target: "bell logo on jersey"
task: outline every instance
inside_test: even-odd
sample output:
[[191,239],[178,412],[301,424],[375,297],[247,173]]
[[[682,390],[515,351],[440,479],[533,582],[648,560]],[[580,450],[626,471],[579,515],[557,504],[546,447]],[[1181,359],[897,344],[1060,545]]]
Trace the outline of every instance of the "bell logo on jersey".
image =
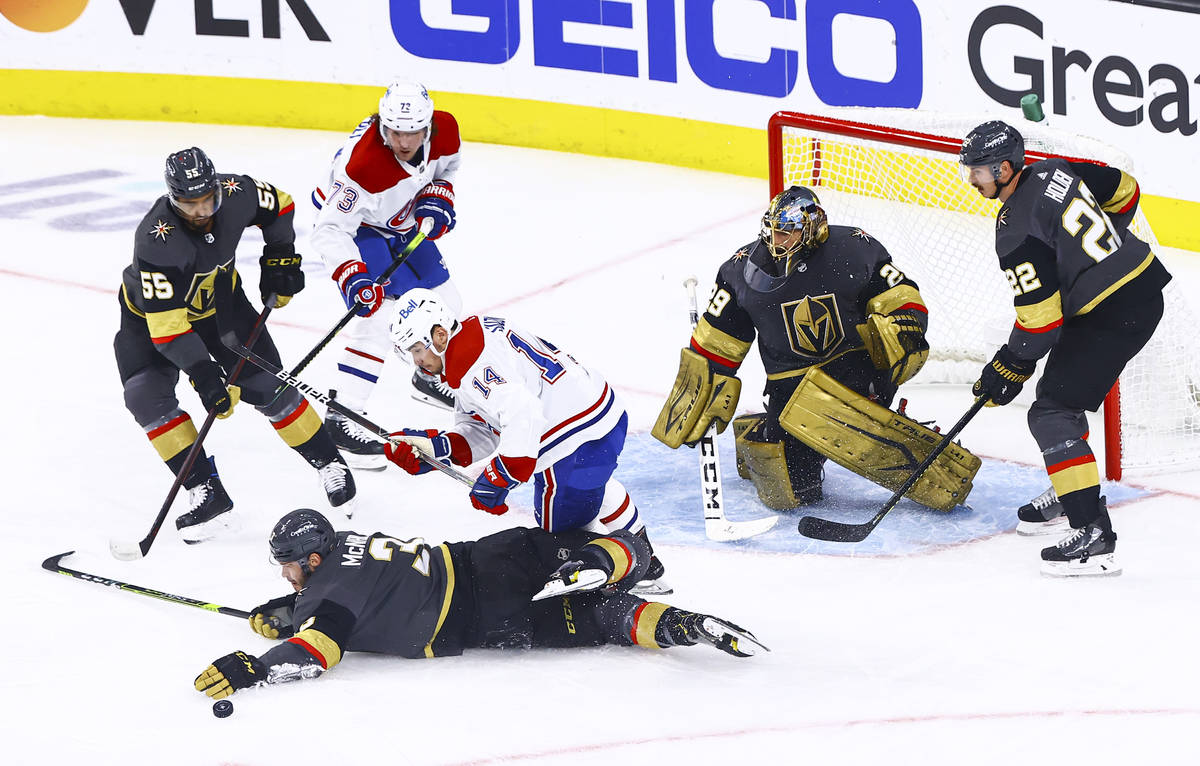
[[800,300],[782,304],[781,309],[790,346],[795,353],[805,357],[824,358],[836,349],[845,337],[842,323],[834,294],[807,296]]

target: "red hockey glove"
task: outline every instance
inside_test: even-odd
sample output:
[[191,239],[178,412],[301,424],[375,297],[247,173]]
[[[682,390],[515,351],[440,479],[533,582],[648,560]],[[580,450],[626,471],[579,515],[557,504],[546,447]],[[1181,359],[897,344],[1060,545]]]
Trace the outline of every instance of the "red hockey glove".
[[383,285],[375,285],[364,263],[359,260],[350,260],[341,264],[333,273],[332,278],[337,284],[348,309],[357,306],[357,314],[364,317],[369,316],[376,312],[382,304],[384,297]]

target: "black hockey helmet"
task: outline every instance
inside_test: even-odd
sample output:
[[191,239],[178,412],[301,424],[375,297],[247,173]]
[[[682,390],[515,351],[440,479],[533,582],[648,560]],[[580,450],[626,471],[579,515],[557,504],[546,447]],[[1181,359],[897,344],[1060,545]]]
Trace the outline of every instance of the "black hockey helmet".
[[[220,206],[222,195],[221,185],[213,164],[201,148],[193,147],[172,153],[166,160],[164,174],[168,191],[168,196],[174,207],[186,216],[197,217],[211,217]],[[214,194],[211,212],[206,216],[195,216],[188,206],[180,204],[186,201],[205,197],[210,193]]]
[[[800,260],[809,256],[817,248],[827,240],[829,233],[827,216],[815,192],[803,186],[791,186],[772,199],[762,219],[760,238],[774,262],[777,277],[788,277],[797,267]],[[786,241],[776,245],[774,233],[786,235]]]
[[1025,153],[1023,137],[1015,128],[1001,121],[993,120],[981,124],[972,130],[963,141],[959,156],[959,163],[966,168],[986,166],[990,168],[994,180],[999,180],[1001,163],[1007,161],[1011,163],[1014,173],[1023,169]]
[[317,511],[305,508],[301,508],[288,513],[279,520],[274,527],[269,538],[269,543],[272,557],[276,563],[304,562],[311,553],[317,553],[324,558],[332,552],[335,544],[336,532],[326,517]]

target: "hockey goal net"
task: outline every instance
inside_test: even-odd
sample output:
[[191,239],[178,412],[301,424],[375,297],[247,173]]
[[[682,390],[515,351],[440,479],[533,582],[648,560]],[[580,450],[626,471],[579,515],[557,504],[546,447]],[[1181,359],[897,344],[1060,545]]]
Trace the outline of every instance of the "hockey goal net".
[[[805,185],[817,191],[832,223],[861,227],[888,247],[899,267],[917,281],[930,310],[930,360],[913,382],[973,383],[983,365],[1006,340],[1015,319],[1010,289],[997,264],[994,246],[995,215],[1001,203],[984,199],[960,177],[956,158],[964,135],[989,117],[922,113],[911,109],[837,109],[823,116],[779,111],[768,123],[771,195],[791,185]],[[1191,316],[1181,290],[1174,281],[1165,290],[1166,310],[1158,331],[1144,350],[1128,365],[1104,405],[1106,476],[1115,480],[1125,472],[1144,473],[1200,468],[1200,340],[1189,329]],[[1103,142],[1030,123],[1018,125],[1026,141],[1027,163],[1053,156],[1098,162],[1136,174],[1129,157]],[[1130,230],[1156,249],[1159,243],[1140,211]]]

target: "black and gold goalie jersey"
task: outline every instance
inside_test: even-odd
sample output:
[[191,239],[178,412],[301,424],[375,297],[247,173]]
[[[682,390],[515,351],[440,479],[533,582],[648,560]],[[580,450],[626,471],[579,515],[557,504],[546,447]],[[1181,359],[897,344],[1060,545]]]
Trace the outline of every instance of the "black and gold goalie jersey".
[[313,571],[293,605],[292,622],[295,635],[262,656],[265,665],[319,665],[322,671],[337,665],[346,651],[374,652],[416,658],[461,654],[461,641],[438,642],[438,636],[449,614],[456,584],[450,544],[428,545],[419,538],[403,540],[380,533],[369,535],[339,531],[333,551]]
[[872,367],[856,327],[871,313],[889,314],[901,310],[912,311],[925,326],[927,311],[916,284],[895,266],[886,248],[867,232],[855,227],[830,225],[828,238],[785,279],[773,278],[766,269],[771,258],[761,240],[745,246],[719,268],[714,295],[694,331],[690,347],[712,363],[737,370],[757,336],[759,353],[769,377],[774,378],[836,360]]
[[1020,359],[1039,359],[1056,343],[1064,320],[1089,313],[1120,288],[1157,292],[1172,278],[1144,241],[1135,237],[1127,228],[1136,210],[1139,192],[1135,179],[1118,169],[1086,163],[1075,163],[1055,158],[1026,166],[1012,195],[996,216],[996,250],[1000,264],[1013,292],[1017,318],[1007,346]]
[[260,226],[265,245],[294,249],[294,204],[291,196],[271,185],[244,175],[218,174],[222,199],[208,234],[188,228],[165,195],[157,200],[135,231],[133,262],[123,272],[121,294],[126,309],[144,320],[155,347],[182,370],[209,356],[200,341],[191,331],[191,323],[212,317],[241,288],[235,266],[236,248],[246,227]]

